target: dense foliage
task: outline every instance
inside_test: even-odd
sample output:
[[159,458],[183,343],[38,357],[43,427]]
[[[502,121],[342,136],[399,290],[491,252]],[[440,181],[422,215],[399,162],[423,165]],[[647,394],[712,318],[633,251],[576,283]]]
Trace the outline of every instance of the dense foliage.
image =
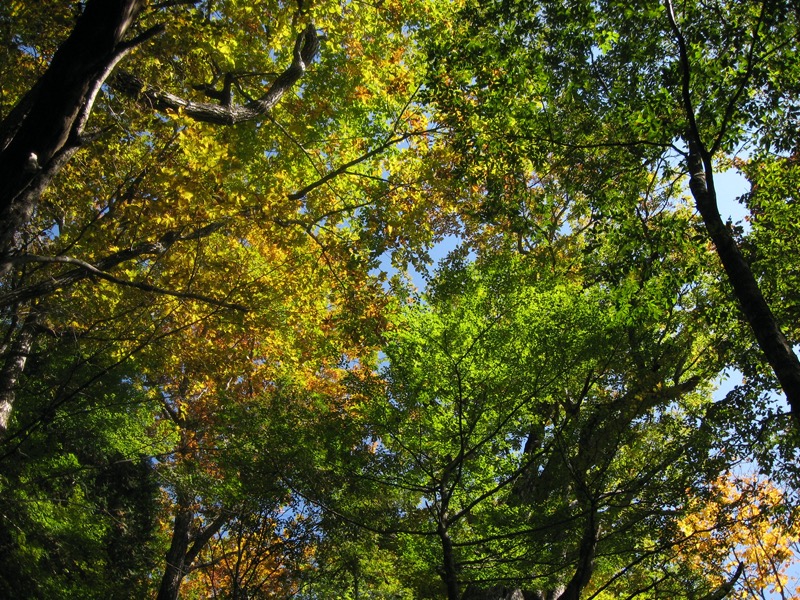
[[[783,0],[690,2],[447,0],[348,2],[90,0],[79,2],[13,1],[0,4],[0,593],[9,598],[446,598],[450,599],[795,598],[800,368],[794,348],[798,339],[798,132],[800,115],[797,7]],[[746,223],[723,222],[718,207],[736,196],[749,213]],[[730,168],[749,181],[749,189],[727,190],[717,181]],[[736,385],[726,393],[714,392],[726,373]]]

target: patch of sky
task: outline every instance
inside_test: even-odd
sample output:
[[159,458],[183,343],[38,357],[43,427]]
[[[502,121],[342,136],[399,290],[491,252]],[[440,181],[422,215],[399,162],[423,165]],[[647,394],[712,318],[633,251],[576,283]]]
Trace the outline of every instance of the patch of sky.
[[751,189],[749,183],[746,179],[738,170],[732,168],[724,172],[715,175],[714,180],[720,215],[724,221],[730,219],[733,224],[740,225],[748,232],[750,227],[746,219],[749,214],[748,210],[740,199]]
[[50,240],[54,240],[60,236],[60,226],[56,223],[51,226],[51,227],[47,229],[42,232],[45,238]]
[[406,279],[416,290],[424,292],[435,268],[453,251],[457,249],[462,241],[458,235],[446,235],[432,246],[428,254],[430,258],[426,269],[417,269],[413,265],[409,265],[404,272],[399,271],[397,267],[392,263],[392,255],[391,251],[384,252],[379,258],[379,265],[370,272],[371,275],[376,276],[382,273],[388,278],[384,285],[388,289],[391,284],[387,281],[397,274]]
[[[748,210],[740,199],[750,190],[749,182],[735,167],[714,175],[719,211],[723,220],[730,220],[733,224],[743,227],[746,233],[749,229],[749,224],[746,219],[749,214]],[[440,262],[459,246],[461,239],[455,235],[447,235],[433,245],[429,252],[430,260],[428,269],[420,270],[410,265],[404,273],[399,273],[398,269],[392,264],[391,252],[386,252],[380,256],[379,265],[372,272],[373,276],[383,272],[388,278],[398,274],[405,276],[410,283],[419,291],[424,291],[432,273]],[[571,233],[571,224],[565,219],[559,230],[559,235],[565,235]],[[402,148],[409,144],[406,140],[397,145]],[[388,172],[383,175],[389,177]]]

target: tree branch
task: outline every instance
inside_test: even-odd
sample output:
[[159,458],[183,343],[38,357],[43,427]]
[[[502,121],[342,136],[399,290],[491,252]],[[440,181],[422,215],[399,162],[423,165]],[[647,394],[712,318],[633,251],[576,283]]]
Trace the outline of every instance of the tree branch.
[[678,25],[671,0],[665,0],[665,4],[669,22],[679,48],[679,58],[681,66],[681,94],[685,115],[688,121],[689,126],[688,137],[697,143],[697,149],[704,162],[709,155],[708,151],[703,144],[696,118],[691,97],[691,69],[688,57],[688,52],[685,39]]
[[[0,151],[0,258],[8,254],[15,244],[18,231],[29,219],[38,201],[41,186],[35,184],[41,170],[46,170],[53,157],[64,156],[64,151],[75,145],[99,88],[108,73],[133,46],[158,32],[154,28],[130,42],[122,41],[145,4],[145,0],[89,0],[70,35],[59,47],[45,72],[0,126],[3,147]],[[0,265],[0,273],[6,269]]]
[[722,600],[731,592],[735,584],[744,572],[744,564],[740,562],[735,573],[729,580],[699,599],[700,600]]
[[147,255],[162,255],[176,242],[201,239],[221,229],[227,221],[221,220],[185,233],[181,230],[175,230],[165,233],[157,242],[143,242],[127,249],[115,252],[93,264],[72,257],[60,256],[51,257],[30,255],[15,255],[8,259],[10,264],[41,263],[59,263],[76,265],[78,268],[60,274],[26,287],[10,291],[0,296],[0,306],[7,306],[41,297],[93,275],[100,277],[118,284],[141,289],[145,291],[194,299],[227,308],[246,311],[247,308],[241,305],[228,303],[188,292],[177,292],[166,290],[147,284],[122,280],[109,274],[109,270],[125,262]]
[[[13,258],[13,263],[58,263],[74,265],[87,273],[84,277],[77,277],[76,281],[85,277],[91,275],[118,285],[138,289],[143,291],[185,299],[191,299],[222,307],[246,312],[250,309],[240,304],[226,302],[204,295],[191,292],[183,292],[171,290],[143,282],[138,282],[121,279],[110,274],[83,260],[65,256],[45,256],[26,255]],[[76,273],[71,271],[67,274]]]
[[409,132],[397,137],[391,138],[387,140],[372,150],[355,159],[352,160],[331,171],[316,181],[310,184],[298,191],[288,195],[289,200],[298,200],[303,198],[310,192],[323,185],[332,179],[344,173],[350,168],[368,159],[405,140],[417,135],[423,135],[435,132],[435,128],[422,131],[417,131]]
[[293,53],[293,60],[289,67],[280,74],[262,97],[243,105],[228,103],[217,104],[191,101],[148,85],[132,74],[120,72],[110,80],[111,87],[121,93],[150,104],[153,108],[164,111],[179,111],[196,121],[224,125],[231,125],[264,117],[297,82],[301,78],[319,50],[319,37],[313,24],[309,24],[296,38]]

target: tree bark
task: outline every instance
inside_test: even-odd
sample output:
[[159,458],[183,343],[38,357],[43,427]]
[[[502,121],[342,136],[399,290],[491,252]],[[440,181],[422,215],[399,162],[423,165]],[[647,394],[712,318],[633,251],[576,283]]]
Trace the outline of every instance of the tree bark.
[[193,534],[192,529],[195,514],[191,507],[191,503],[189,495],[185,493],[179,493],[177,498],[176,511],[170,547],[166,555],[166,563],[159,590],[157,600],[177,600],[181,584],[199,553],[205,545],[221,528],[227,520],[222,514],[206,526]]
[[709,157],[703,157],[694,142],[689,155],[690,188],[707,230],[745,316],[755,336],[759,346],[773,370],[787,399],[796,425],[800,425],[800,362],[766,301],[748,263],[738,247],[731,232],[720,216],[713,184],[713,172]]
[[596,521],[596,513],[594,505],[592,505],[587,515],[587,523],[581,541],[576,569],[575,573],[566,587],[562,594],[558,596],[558,600],[579,600],[582,591],[588,584],[594,571],[594,563],[597,543],[598,527]]
[[231,125],[260,118],[267,114],[280,100],[301,78],[319,50],[319,39],[314,24],[310,24],[296,37],[292,62],[289,67],[278,76],[263,96],[244,105],[240,105],[224,102],[217,104],[191,101],[148,85],[136,77],[128,73],[118,73],[111,82],[112,87],[117,91],[144,102],[159,110],[182,110],[183,114],[197,121],[223,125]]
[[190,530],[194,514],[188,504],[188,499],[184,494],[179,494],[170,547],[166,555],[165,571],[162,578],[157,600],[177,600],[181,582],[186,573],[185,566],[185,560],[190,541]]
[[34,341],[34,328],[37,316],[35,312],[31,312],[22,324],[16,338],[9,344],[4,363],[0,376],[0,438],[4,437],[7,431],[14,403],[16,389],[19,378],[23,372]]
[[442,573],[442,578],[446,586],[448,600],[459,600],[459,590],[457,568],[452,541],[444,524],[440,522],[438,526],[438,533],[441,543],[443,552]]
[[6,258],[13,248],[17,232],[30,219],[43,188],[79,145],[82,132],[100,87],[120,59],[143,38],[124,44],[123,39],[145,4],[145,0],[89,0],[70,35],[59,47],[45,73],[0,125],[0,255],[0,267],[7,269]]

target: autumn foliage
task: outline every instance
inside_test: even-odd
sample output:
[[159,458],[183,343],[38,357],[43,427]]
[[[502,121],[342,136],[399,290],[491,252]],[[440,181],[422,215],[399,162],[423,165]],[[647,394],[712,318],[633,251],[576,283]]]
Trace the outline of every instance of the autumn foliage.
[[[624,598],[796,598],[799,389],[797,240],[798,12],[790,2],[596,2],[245,0],[112,0],[11,2],[0,3],[0,594],[9,598],[447,598],[453,600]],[[724,222],[718,212],[736,196],[749,214],[742,223]],[[720,182],[729,168],[743,181],[733,192]],[[715,389],[724,373],[740,384],[722,394]]]

